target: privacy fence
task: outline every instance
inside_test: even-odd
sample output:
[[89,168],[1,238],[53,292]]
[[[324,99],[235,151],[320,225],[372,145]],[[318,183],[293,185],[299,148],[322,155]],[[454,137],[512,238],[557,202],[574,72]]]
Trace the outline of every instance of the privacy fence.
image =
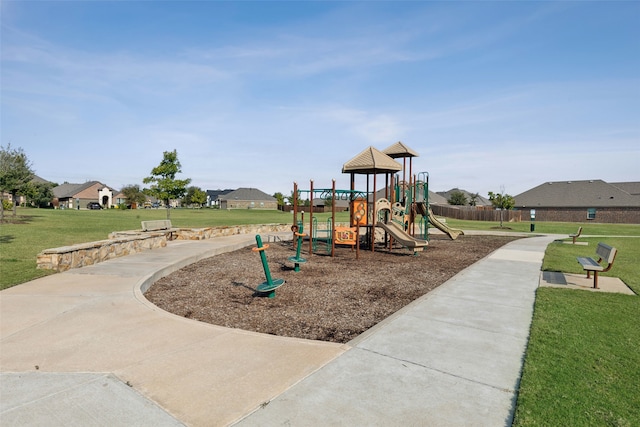
[[[462,220],[491,221],[500,221],[500,216],[501,212],[492,207],[468,206],[457,206],[439,205],[431,204],[430,206],[435,215]],[[502,220],[505,222],[521,222],[523,219],[523,211],[507,210],[502,211]],[[526,220],[529,220],[529,212],[525,212]]]

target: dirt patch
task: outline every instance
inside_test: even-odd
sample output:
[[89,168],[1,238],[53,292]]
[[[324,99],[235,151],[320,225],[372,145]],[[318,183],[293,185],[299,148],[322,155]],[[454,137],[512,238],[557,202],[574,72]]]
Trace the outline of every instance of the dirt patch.
[[257,296],[255,288],[266,280],[259,255],[249,247],[203,260],[186,267],[156,282],[144,295],[153,303],[165,310],[178,315],[217,325],[276,335],[344,343],[349,341],[406,305],[435,288],[463,269],[515,238],[500,236],[462,236],[453,241],[441,236],[432,236],[428,249],[416,256],[404,249],[367,251],[361,249],[358,260],[354,251],[347,247],[337,248],[335,258],[322,254],[308,255],[308,242],[304,243],[302,257],[308,259],[297,273],[288,258],[296,255],[291,241],[272,243],[266,252],[272,278],[287,280],[278,290],[274,299]]

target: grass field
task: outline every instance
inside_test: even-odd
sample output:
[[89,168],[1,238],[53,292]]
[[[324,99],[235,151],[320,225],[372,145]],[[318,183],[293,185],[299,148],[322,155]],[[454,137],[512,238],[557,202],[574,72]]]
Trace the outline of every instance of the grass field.
[[[607,294],[565,289],[538,288],[534,315],[520,388],[514,426],[636,426],[640,425],[640,328],[637,323],[640,318],[640,299],[637,295]],[[588,242],[589,246],[578,246],[553,243],[547,247],[542,270],[584,273],[576,260],[577,256],[593,256],[597,243],[601,241],[619,249],[613,269],[604,275],[619,277],[638,294],[640,294],[640,238],[603,237],[580,239]]]
[[[567,234],[575,233],[581,225],[583,228],[582,235],[593,235],[640,236],[640,224],[605,224],[589,222],[578,223],[556,222],[535,222],[535,233],[554,234]],[[475,221],[466,221],[447,218],[447,224],[454,228],[470,230],[485,230],[498,229],[499,222]],[[530,222],[524,222],[510,223],[504,222],[505,231],[524,232],[530,232]]]

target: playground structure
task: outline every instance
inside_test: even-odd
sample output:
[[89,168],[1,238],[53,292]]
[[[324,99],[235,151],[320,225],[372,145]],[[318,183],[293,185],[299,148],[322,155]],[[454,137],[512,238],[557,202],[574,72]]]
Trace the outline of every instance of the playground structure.
[[[428,180],[429,176],[427,172],[420,172],[417,176],[412,174],[412,158],[419,155],[399,141],[382,152],[372,147],[365,150],[344,165],[342,172],[351,174],[351,190],[337,190],[333,179],[332,188],[314,189],[314,183],[311,179],[309,190],[301,190],[295,181],[293,195],[293,226],[302,227],[302,223],[298,221],[298,202],[305,193],[313,204],[314,196],[331,203],[332,214],[323,228],[319,227],[311,206],[309,225],[309,255],[320,249],[320,243],[325,244],[326,252],[335,257],[335,244],[354,246],[358,257],[361,242],[373,252],[377,240],[392,250],[394,241],[412,251],[414,255],[428,247],[430,224],[448,235],[451,239],[455,239],[464,232],[449,227],[444,223],[436,218],[429,206]],[[350,220],[348,226],[338,226],[335,221],[336,205],[337,200],[349,201]],[[367,176],[366,191],[355,190],[355,174],[363,174]],[[385,174],[384,196],[377,200],[377,174]],[[407,170],[406,158],[409,158],[409,182],[406,178]],[[370,175],[373,175],[373,190],[370,191]],[[403,158],[403,165],[397,162],[394,158]],[[402,181],[398,175],[402,171]],[[366,232],[362,236],[361,228]]]
[[292,225],[292,231],[297,238],[296,247],[296,255],[288,258],[288,260],[294,262],[294,271],[299,273],[300,269],[300,264],[306,262],[306,259],[301,257],[301,251],[303,238],[307,235],[303,233],[304,229],[304,212],[302,212],[302,220],[299,225]]

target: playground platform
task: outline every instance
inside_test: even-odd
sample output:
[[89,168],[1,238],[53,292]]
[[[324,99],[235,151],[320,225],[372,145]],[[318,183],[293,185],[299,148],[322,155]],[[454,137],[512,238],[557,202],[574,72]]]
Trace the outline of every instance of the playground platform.
[[280,337],[215,326],[169,314],[148,303],[140,291],[160,277],[200,259],[256,243],[254,235],[237,235],[201,241],[174,241],[161,248],[38,279],[0,292],[0,424],[15,426],[132,426],[247,426],[282,425],[303,426],[338,425],[510,425],[515,402],[544,250],[557,236],[530,237],[507,244],[346,345]]

